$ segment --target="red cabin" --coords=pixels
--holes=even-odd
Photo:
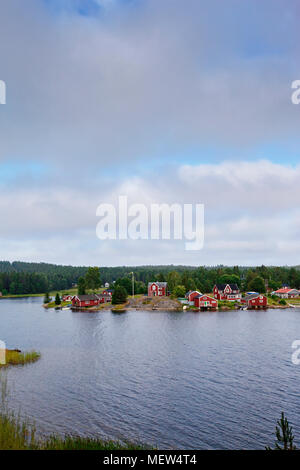
[[[100,294],[97,294],[97,296],[99,299],[99,303],[106,303],[111,302],[112,296],[109,294],[105,294],[104,292]]]
[[[187,300],[188,300],[190,304],[194,304],[194,301],[195,297],[203,295],[202,294],[202,293],[198,291],[188,291],[185,296]]]
[[[216,309],[218,306],[218,301],[212,297],[211,297],[207,295],[201,295],[203,294],[196,296],[194,299],[194,303],[195,307],[202,308],[211,308]]]
[[[72,298],[72,306],[77,307],[88,307],[97,305],[100,303],[101,303],[100,299],[96,294],[92,294],[90,295],[77,295]]]
[[[268,304],[268,301],[266,296],[262,294],[254,293],[255,294],[251,294],[241,299],[241,301],[242,303],[247,305],[247,307],[251,308],[266,308]]]
[[[149,282],[148,285],[148,297],[159,296],[166,296],[167,294],[167,282]]]

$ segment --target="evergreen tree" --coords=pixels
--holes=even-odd
[[[86,284],[85,279],[84,277],[80,277],[78,280],[78,285],[77,292],[78,290],[78,295],[85,295],[86,291]]]
[[[50,293],[46,292],[44,298],[44,304],[46,304],[50,302],[50,299],[49,294]]]
[[[257,276],[250,281],[248,286],[249,290],[254,291],[261,293],[265,293],[266,289],[265,288],[265,283],[262,277],[258,276]]]
[[[277,421],[276,431],[276,435],[275,450],[296,450],[296,446],[294,444],[294,439],[293,430],[283,412],[282,411],[281,418],[281,419]],[[268,446],[266,450],[271,450]]]
[[[168,289],[172,292],[170,293],[172,293],[176,285],[180,285],[181,281],[181,277],[179,273],[177,271],[173,270],[174,271],[169,272],[167,276]]]
[[[94,290],[100,287],[101,287],[100,271],[98,267],[89,267],[85,277],[85,280],[86,288]]]
[[[116,305],[125,303],[127,300],[127,291],[124,286],[116,285],[112,295],[112,304]]]
[[[60,305],[61,303],[61,299],[59,293],[56,293],[55,302],[56,305]]]

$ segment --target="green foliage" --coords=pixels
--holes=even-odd
[[[182,298],[185,297],[186,291],[186,289],[184,285],[177,285],[173,290],[173,291],[172,295],[177,298],[180,297]]]
[[[63,266],[44,263],[8,262],[0,261],[0,290],[4,296],[10,294],[14,295],[39,294],[46,292],[62,290],[73,287],[77,282],[79,277],[86,274],[88,268],[84,267]]]
[[[126,288],[120,285],[116,285],[112,295],[112,303],[113,305],[122,304],[126,302],[127,300],[127,293]]]
[[[4,364],[0,364],[0,368],[5,367],[11,365],[24,365],[30,363],[35,362],[41,357],[40,353],[36,352],[37,351],[22,352],[15,350],[6,350],[6,363]]]
[[[85,279],[84,277],[80,277],[78,280],[78,295],[85,295],[86,291],[86,284]]]
[[[241,285],[241,281],[239,276],[235,274],[224,274],[222,275],[221,275],[218,281],[219,283],[223,284],[237,284],[239,288]]]
[[[50,302],[50,300],[51,300],[48,292],[46,292],[44,298],[44,304],[46,304]]]
[[[174,288],[181,283],[181,278],[179,274],[179,273],[174,270],[170,272],[169,272],[167,276],[168,289],[169,289],[172,294],[174,289]]]
[[[115,287],[116,285],[123,286],[126,290],[128,295],[132,295],[132,277],[125,277],[121,278],[118,278],[115,282]],[[137,294],[143,294],[147,293],[147,287],[144,282],[134,280],[134,293]]]
[[[115,287],[118,286],[122,286],[126,291],[128,295],[131,295],[132,293],[132,279],[128,277],[125,277],[117,279],[115,283]]]
[[[263,278],[259,276],[256,276],[250,281],[248,285],[248,289],[251,291],[254,291],[260,293],[265,293],[266,289],[265,288],[265,283]]]
[[[187,290],[198,290],[202,292],[211,292],[215,283],[221,280],[236,282],[240,285],[242,290],[261,290],[259,289],[250,289],[249,284],[255,277],[261,277],[274,290],[283,284],[287,284],[292,288],[300,288],[300,268],[257,266],[259,267],[229,267],[221,266],[209,267],[175,266],[165,266],[109,267],[101,268],[101,276],[103,281],[111,283],[119,279],[127,278],[127,287],[124,285],[129,295],[132,287],[128,287],[131,280],[131,271],[135,273],[135,293],[145,293],[149,281],[155,280],[168,282],[170,291],[177,285],[184,285]],[[79,278],[85,276],[88,271],[88,267],[77,267],[39,263],[10,262],[0,261],[0,291],[3,295],[10,294],[16,295],[42,293],[69,289],[79,282]],[[241,282],[237,282],[237,278],[231,276],[237,276]]]
[[[56,293],[55,299],[55,303],[56,305],[60,305],[61,303],[61,299],[59,293]]]
[[[281,419],[277,421],[276,432],[275,450],[296,450],[296,446],[294,444],[294,439],[293,430],[283,412],[281,414]],[[268,446],[266,450],[271,450]]]
[[[93,290],[98,289],[101,285],[100,272],[99,267],[89,267],[87,272],[85,276],[85,284],[87,289],[91,289]]]
[[[287,305],[287,303],[285,299],[280,299],[278,303],[281,305]]]

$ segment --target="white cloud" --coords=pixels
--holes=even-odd
[[[294,168],[263,161],[238,163],[224,162],[220,165],[200,165],[193,167],[182,166],[172,173],[163,173],[159,178],[152,176],[126,179],[120,187],[117,183],[108,185],[101,183],[92,185],[88,192],[85,186],[67,187],[52,192],[46,189],[21,188],[17,191],[9,192],[6,187],[0,194],[0,217],[2,221],[0,258],[21,258],[81,264],[91,264],[97,262],[104,265],[162,263],[201,264],[296,264],[295,254],[300,248],[300,210],[298,206],[299,196],[299,167]],[[117,204],[119,195],[128,195],[128,204],[143,203],[149,208],[151,203],[205,203],[205,240],[204,249],[198,252],[185,252],[184,241],[131,241],[101,241],[96,238],[96,208],[102,201]]]
[[[69,11],[54,15],[41,0],[11,0],[0,6],[0,77],[7,83],[7,104],[0,109],[0,162],[39,162],[46,172],[37,178],[24,173],[8,180],[0,174],[1,258],[53,261],[77,264],[94,264],[96,260],[105,265],[137,263],[229,264],[294,263],[300,231],[298,206],[300,166],[288,166],[283,154],[280,164],[271,163],[269,154],[261,161],[244,161],[244,152],[258,147],[297,144],[299,127],[299,107],[291,105],[290,84],[297,76],[298,1],[238,1],[234,0],[202,2],[189,0],[189,8],[180,0],[157,0],[137,2],[129,6],[120,2],[97,17],[81,16]],[[118,194],[127,194],[131,202],[204,203],[206,208],[206,230],[205,249],[198,253],[186,253],[181,242],[101,242],[95,237],[96,208],[100,202],[116,201]],[[232,149],[232,160],[204,165],[205,147]],[[185,156],[192,148],[195,165],[185,165]],[[174,154],[181,163],[174,167]],[[197,149],[202,149],[197,161]],[[98,0],[103,5],[109,2]]]

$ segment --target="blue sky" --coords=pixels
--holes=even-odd
[[[168,0],[29,0],[11,0],[2,7],[0,21],[0,78],[7,84],[7,104],[0,107],[0,214],[7,222],[0,232],[0,259],[18,259],[75,264],[135,264],[157,263],[206,264],[293,264],[299,238],[298,217],[299,129],[300,107],[291,104],[291,82],[300,78],[297,46],[299,9],[298,1],[268,0],[188,1]],[[113,200],[125,192],[133,202],[204,203],[206,207],[206,235],[204,249],[193,255],[184,252],[180,243],[137,241],[133,243],[100,242],[95,235],[97,205],[104,201]],[[69,250],[61,249],[67,241]],[[224,202],[232,209],[224,209]],[[18,217],[9,217],[13,211]],[[221,228],[226,224],[226,234]]]

